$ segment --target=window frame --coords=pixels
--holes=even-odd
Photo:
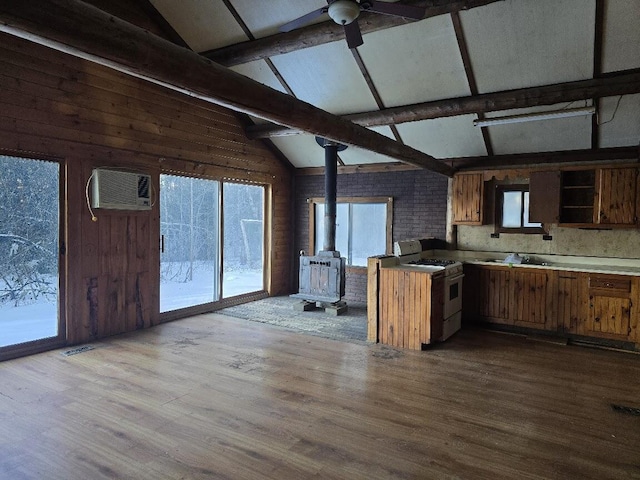
[[[524,207],[524,193],[529,193],[529,184],[501,184],[496,186],[495,193],[495,233],[502,233],[507,234],[511,233],[528,234],[543,234],[547,233],[542,223],[540,227],[527,227],[523,226],[517,227],[503,227],[502,224],[503,218],[504,196],[504,192],[520,192],[522,197],[520,217],[522,226],[525,222],[524,215],[525,208]]]
[[[392,233],[393,217],[393,197],[337,197],[336,203],[358,204],[370,203],[386,205],[386,219],[385,254],[391,254],[393,247]],[[315,254],[316,247],[315,243],[316,231],[316,204],[320,203],[325,204],[325,197],[312,197],[307,199],[309,211],[308,235],[309,243],[308,253],[311,255]],[[353,265],[347,265],[347,269],[354,268],[366,268],[366,266]],[[351,226],[349,226],[349,236],[351,236]]]

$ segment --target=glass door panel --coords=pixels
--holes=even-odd
[[[3,348],[43,339],[58,340],[63,334],[59,318],[60,293],[59,256],[60,226],[60,165],[55,162],[0,156],[0,354]]]
[[[264,290],[264,187],[244,184],[224,183],[223,188],[224,231],[223,270],[223,297],[226,298],[246,293]]]
[[[218,301],[220,295],[219,280],[220,276],[219,205],[219,182],[210,180],[169,175],[162,174],[160,178],[161,261],[160,276],[160,311],[164,312]]]

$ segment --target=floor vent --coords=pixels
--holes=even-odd
[[[640,416],[640,408],[636,408],[622,405],[615,404],[611,404],[611,407],[614,411],[627,414],[636,416]]]
[[[62,355],[67,356],[75,355],[87,351],[95,349],[93,348],[95,347],[88,345],[84,345],[86,346],[83,346],[72,349],[62,352]]]

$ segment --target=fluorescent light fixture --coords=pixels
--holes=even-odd
[[[580,108],[556,110],[552,111],[530,114],[526,114],[484,119],[480,120],[477,119],[473,121],[474,126],[481,127],[535,121],[589,115],[593,115],[596,111],[594,106]]]

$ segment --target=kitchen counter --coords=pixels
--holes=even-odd
[[[444,268],[440,266],[423,265],[411,264],[399,264],[394,266],[388,267],[384,267],[392,270],[409,271],[427,273],[432,274],[432,275],[440,273],[440,274],[444,274]]]
[[[529,269],[546,269],[562,271],[573,271],[591,273],[640,276],[640,259],[631,259],[596,257],[588,257],[557,255],[530,255],[533,263],[510,264],[502,262],[508,253],[495,252],[461,251],[434,250],[423,254],[426,258],[430,256],[440,258],[453,259],[469,264]]]

